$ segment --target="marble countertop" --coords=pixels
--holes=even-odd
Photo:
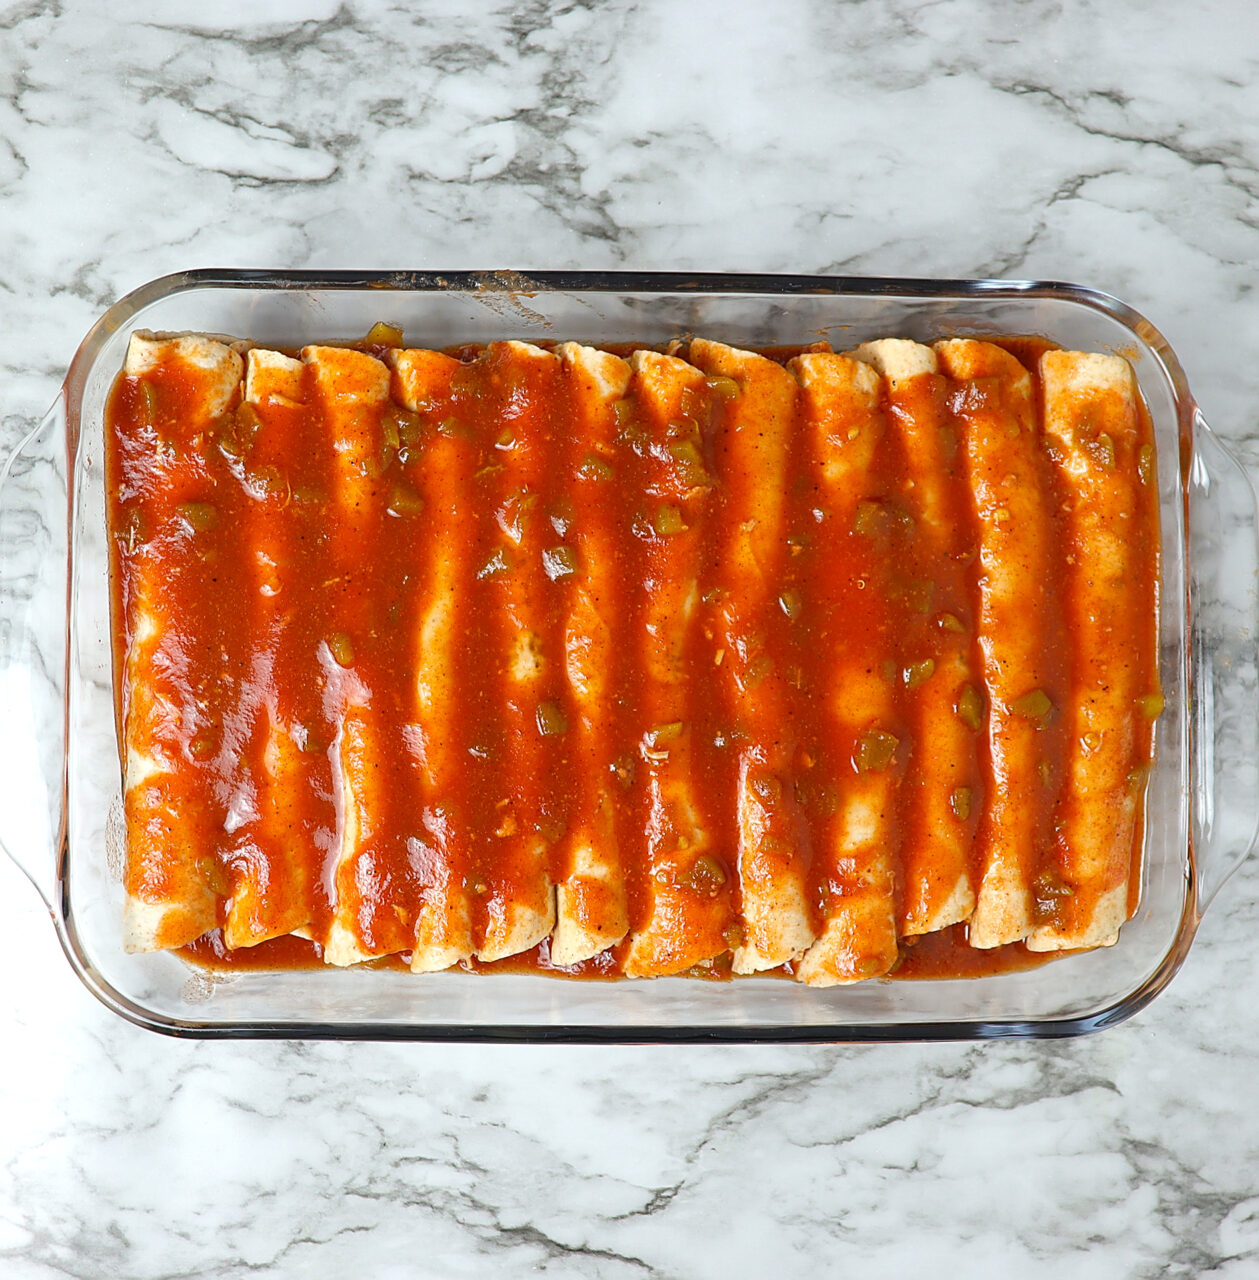
[[[633,268],[1033,277],[1079,280],[1123,297],[1154,320],[1177,348],[1208,419],[1259,472],[1259,12],[1241,0],[1117,7],[1103,4],[783,0],[775,5],[527,2],[489,8],[438,0],[410,7],[371,0],[257,0],[230,32],[203,2],[116,0],[107,19],[84,0],[19,0],[0,6],[0,449],[5,454],[46,408],[84,331],[115,297],[149,278],[187,266]],[[1259,863],[1249,863],[1220,892],[1181,975],[1153,1005],[1120,1027],[1080,1041],[862,1047],[576,1048],[174,1041],[135,1029],[101,1008],[68,969],[39,898],[10,862],[0,857],[0,1274],[20,1280],[71,1277],[419,1276],[686,1277],[921,1274],[1039,1277],[1259,1276],[1259,981],[1254,963]]]

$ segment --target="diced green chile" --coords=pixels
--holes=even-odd
[[[676,506],[664,504],[659,507],[652,521],[655,532],[662,536],[669,536],[685,531],[687,527],[680,509]]]
[[[249,469],[246,480],[254,491],[266,497],[271,497],[290,492],[288,481],[278,467],[267,464]]]
[[[424,502],[421,495],[405,484],[400,483],[394,486],[387,509],[388,514],[397,517],[412,517],[421,513],[424,508]]]
[[[684,721],[675,721],[656,726],[646,736],[648,747],[659,748],[677,741],[682,735],[684,731]]]
[[[677,465],[682,479],[694,487],[712,487],[715,481],[706,468],[698,446],[693,439],[684,439],[669,446],[670,453]]]
[[[967,727],[977,732],[983,728],[984,705],[982,696],[973,685],[967,684],[961,691],[955,706],[956,714]]]
[[[1035,719],[1043,719],[1053,710],[1053,703],[1046,693],[1040,689],[1035,689],[1015,700],[1013,707],[1016,713],[1025,717]]]
[[[576,553],[571,546],[561,545],[543,551],[542,556],[544,570],[548,578],[553,581],[576,574],[578,567]]]
[[[714,897],[721,891],[727,880],[727,873],[719,861],[710,854],[702,854],[690,867],[684,878],[685,884],[695,892],[704,896]]]
[[[181,519],[190,531],[201,533],[206,532],[214,528],[218,521],[218,511],[212,504],[204,502],[185,502],[178,505],[177,511]]]
[[[1142,713],[1151,720],[1156,719],[1161,715],[1165,707],[1165,699],[1161,693],[1146,694],[1140,698],[1139,703]]]
[[[575,510],[572,503],[566,498],[560,498],[549,508],[548,516],[551,524],[556,533],[561,537],[566,536],[575,519]]]
[[[413,447],[420,442],[423,432],[423,425],[419,415],[411,411],[403,409],[396,409],[393,415],[399,441],[403,447]]]
[[[903,672],[903,680],[908,689],[915,689],[928,681],[934,673],[936,665],[934,659],[928,658],[907,665]]]
[[[536,722],[539,733],[543,736],[552,736],[566,733],[568,728],[568,720],[558,702],[552,701],[545,701],[538,704],[536,711]]]
[[[513,566],[513,562],[510,552],[505,548],[499,548],[489,558],[477,573],[477,579],[497,578],[511,572]]]
[[[255,407],[247,401],[238,406],[235,412],[236,432],[237,437],[247,449],[252,443],[253,439],[261,428],[261,419]]]
[[[365,345],[391,347],[396,348],[402,346],[403,332],[401,328],[382,321],[377,321],[368,332],[365,339]]]
[[[881,730],[870,730],[862,734],[857,745],[854,760],[858,772],[877,772],[885,770],[892,764],[899,744],[899,739],[891,733]]]
[[[594,454],[588,454],[578,470],[578,474],[584,479],[605,481],[612,479],[614,474],[613,469],[608,462]]]
[[[874,536],[884,529],[886,523],[885,512],[881,505],[875,502],[867,500],[863,500],[858,502],[854,515],[853,524],[853,532],[862,536]]]

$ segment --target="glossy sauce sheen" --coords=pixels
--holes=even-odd
[[[899,952],[892,976],[972,976],[1041,962],[1019,943],[978,952],[967,945],[965,924],[912,937],[933,874],[917,737],[924,713],[922,673],[956,663],[980,671],[978,530],[957,445],[961,418],[994,391],[937,375],[896,396],[882,384],[876,411],[882,426],[858,516],[837,514],[803,425],[788,433],[780,526],[772,548],[755,550],[759,587],[744,595],[731,563],[733,541],[763,495],[730,429],[740,389],[721,377],[696,378],[675,416],[654,421],[632,382],[614,440],[596,452],[581,445],[581,406],[557,359],[539,360],[506,343],[463,350],[446,392],[417,414],[400,413],[396,374],[390,402],[373,408],[349,506],[336,500],[345,467],[306,367],[304,403],[225,417],[192,438],[180,430],[189,390],[176,367],[118,379],[107,411],[119,724],[128,714],[124,666],[141,604],[157,619],[161,637],[154,678],[179,714],[163,731],[180,765],[168,803],[195,818],[193,874],[220,899],[219,926],[183,951],[215,967],[286,967],[319,962],[338,903],[372,964],[405,965],[431,885],[444,878],[466,896],[478,945],[513,902],[541,901],[573,872],[571,830],[595,811],[591,777],[608,784],[629,935],[593,959],[562,968],[550,964],[548,940],[494,963],[464,957],[465,968],[617,978],[632,942],[665,902],[681,960],[669,971],[723,978],[741,941],[738,789],[754,789],[772,852],[798,872],[814,938],[865,873],[829,853],[849,789],[880,772]],[[448,538],[455,517],[466,532],[449,719],[462,767],[435,796],[425,773],[429,750],[415,708],[417,636],[428,604],[433,541]],[[565,631],[589,546],[612,547],[599,606],[609,618],[606,715],[584,722],[565,674]],[[1141,643],[1140,686],[1156,692],[1157,494],[1144,482],[1130,532],[1141,570],[1123,605]],[[922,502],[893,415],[938,417],[942,460],[934,498],[954,536],[943,549],[924,532]],[[350,719],[369,743],[370,823],[352,862],[338,866],[346,813],[339,787]],[[971,859],[993,783],[985,736],[977,732],[950,767],[968,798],[956,820]],[[231,950],[220,933],[239,885],[252,884],[266,916],[310,933]],[[843,714],[835,664],[857,663],[883,689],[877,740]],[[261,801],[269,726],[281,725],[300,751],[281,815]],[[1060,527],[1070,496],[1043,457],[1055,597],[1070,573]],[[1057,612],[1043,692],[1060,708],[1071,694],[1070,633]],[[1047,825],[1064,770],[1064,733],[1051,712],[1042,737]],[[678,807],[651,799],[682,759],[696,834],[679,836]],[[181,896],[170,865],[132,859],[128,890]],[[1038,923],[1089,909],[1081,888],[1034,894]],[[1133,708],[1133,777],[1153,756],[1153,718]],[[678,573],[694,575],[689,614],[660,607]],[[654,677],[652,645],[676,647],[677,683]],[[1139,810],[1131,848],[1130,909],[1135,906],[1144,829]],[[434,493],[425,458],[440,442],[449,492]],[[1037,388],[1039,344],[1008,342]],[[516,667],[523,633],[541,661],[524,679]],[[1053,849],[1045,847],[1036,883],[1057,885]]]

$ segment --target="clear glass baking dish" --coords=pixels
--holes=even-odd
[[[547,1041],[855,1041],[1075,1035],[1115,1024],[1141,1008],[1165,986],[1183,961],[1206,905],[1254,844],[1259,787],[1259,695],[1256,664],[1256,506],[1250,480],[1202,420],[1174,352],[1149,322],[1115,298],[1081,287],[1053,283],[618,273],[316,273],[201,270],[163,277],[122,298],[102,316],[80,345],[54,407],[0,472],[0,843],[40,890],[72,967],[105,1005],[142,1026],[179,1035]],[[121,800],[111,672],[102,446],[105,400],[133,330],[222,332],[280,346],[359,337],[378,319],[402,326],[411,343],[440,347],[504,337],[655,343],[688,332],[751,346],[804,344],[826,337],[840,350],[878,336],[1039,335],[1067,347],[1121,352],[1134,363],[1158,438],[1163,550],[1160,663],[1167,700],[1151,784],[1140,907],[1115,947],[1056,960],[1033,971],[953,981],[880,981],[819,991],[776,979],[600,983],[527,976],[324,970],[207,974],[172,954],[126,955],[121,947]]]

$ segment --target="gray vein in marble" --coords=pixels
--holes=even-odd
[[[12,30],[35,17],[49,15],[59,17],[63,15],[64,8],[60,0],[29,0],[26,3],[13,4],[7,13],[0,14],[0,30]]]

